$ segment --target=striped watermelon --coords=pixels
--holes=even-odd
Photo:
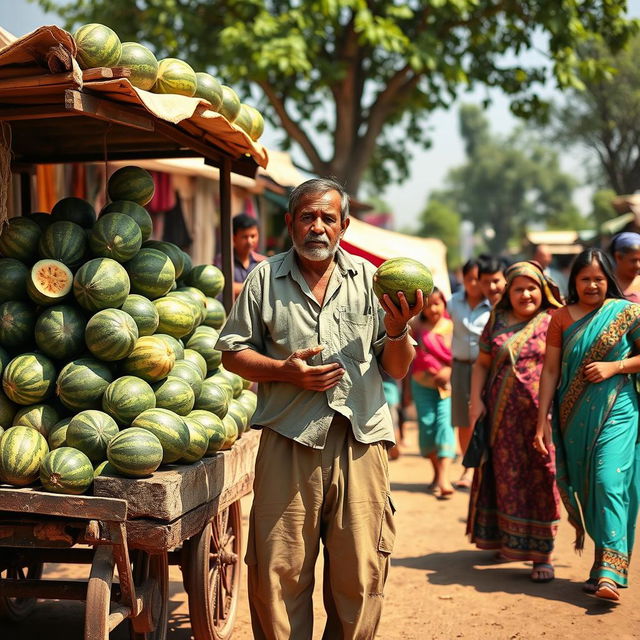
[[[185,454],[189,445],[189,431],[182,417],[170,410],[159,408],[155,408],[142,412],[133,422],[131,427],[144,429],[152,433],[159,439],[163,450],[162,465],[177,461]]]
[[[74,268],[81,264],[85,256],[87,249],[87,238],[85,230],[79,225],[73,222],[65,221],[58,221],[48,226],[47,229],[43,232],[39,242],[39,253],[41,257],[59,261],[66,265],[70,268]]]
[[[46,355],[52,358],[67,361],[80,355],[85,351],[85,333],[86,319],[83,313],[75,306],[57,305],[44,310],[38,318],[35,325],[34,333],[36,345]]]
[[[8,301],[0,304],[0,345],[10,351],[18,350],[26,347],[32,344],[34,331],[37,315],[31,304],[19,301]]]
[[[206,306],[206,297],[204,293],[199,289],[193,286],[181,286],[175,292],[187,296],[198,306]]]
[[[53,406],[46,404],[37,404],[20,408],[16,413],[13,420],[12,426],[22,426],[34,428],[47,438],[50,432],[59,420],[59,416],[57,411]]]
[[[54,221],[51,216],[48,212],[33,212],[25,215],[25,217],[37,223],[41,230],[43,231]]]
[[[42,232],[40,226],[34,221],[24,217],[15,217],[9,219],[7,224],[1,229],[0,238],[0,253],[3,257],[16,259],[28,264],[32,264],[37,254],[38,245]]]
[[[249,422],[250,422],[251,418],[257,407],[257,396],[252,390],[244,389],[240,395],[237,399],[243,406],[246,410]]]
[[[174,297],[162,297],[153,301],[159,316],[158,332],[165,333],[177,339],[187,334],[193,329],[196,319],[194,316],[194,308],[191,304]]]
[[[433,278],[429,269],[421,263],[415,260],[401,257],[388,260],[378,267],[373,277],[373,291],[380,300],[386,292],[395,304],[399,305],[398,291],[403,291],[409,305],[415,305],[417,289],[421,289],[426,297],[430,295],[433,289]]]
[[[200,460],[206,454],[209,443],[209,438],[206,428],[197,420],[186,417],[183,420],[189,432],[189,444],[186,451],[180,459],[180,462],[190,464]]]
[[[196,366],[178,359],[175,364],[170,373],[170,376],[180,378],[189,384],[194,394],[194,398],[198,397],[201,391],[203,381],[200,370]]]
[[[81,68],[86,69],[97,67],[113,67],[117,65],[122,52],[122,44],[116,33],[107,26],[96,23],[82,25],[73,35],[77,48],[76,58]]]
[[[161,333],[157,333],[153,336],[164,341],[167,346],[171,349],[174,354],[176,361],[184,358],[184,346],[181,340],[175,338],[167,334]]]
[[[44,489],[56,493],[78,495],[87,491],[94,479],[94,470],[90,460],[83,452],[71,447],[63,446],[49,452],[42,461],[39,473],[40,481]]]
[[[85,263],[76,273],[73,283],[73,289],[74,295],[79,304],[85,309],[93,312],[108,308],[116,308],[121,306],[129,295],[130,285],[129,277],[124,267],[114,260],[107,258],[95,258]]]
[[[219,110],[220,113],[225,116],[230,123],[233,123],[239,114],[241,103],[239,98],[235,91],[226,85],[221,85],[222,91],[223,102]]]
[[[204,332],[197,332],[190,338],[186,344],[187,348],[195,350],[202,355],[206,362],[208,372],[214,371],[221,365],[222,353],[214,348],[217,342],[217,335],[211,335]]]
[[[195,403],[195,395],[193,390],[187,382],[177,377],[170,376],[164,380],[153,385],[153,387],[156,397],[156,407],[163,408],[170,410],[181,416],[188,415],[193,408]]]
[[[205,318],[206,314],[206,310],[204,305],[194,301],[193,297],[189,294],[183,291],[175,291],[170,291],[166,297],[179,299],[191,306],[194,320],[194,329],[186,335],[185,338],[189,338],[196,326],[199,326]]]
[[[8,353],[4,348],[0,347],[0,373],[2,373],[2,371],[6,365],[7,365],[11,358]]]
[[[226,432],[221,418],[210,411],[198,410],[193,410],[187,417],[200,423],[206,430],[208,435],[209,441],[206,455],[213,455],[220,451],[226,440]]]
[[[1,258],[0,263],[1,284],[0,291],[0,303],[8,301],[20,301],[27,300],[26,283],[29,272],[28,267],[22,262],[13,258]]]
[[[73,284],[73,276],[70,270],[66,265],[59,261],[51,259],[43,259],[36,262],[31,269],[27,281],[27,291],[29,298],[37,304],[47,306],[47,305],[58,304],[68,297],[71,292]]]
[[[136,42],[126,42],[122,44],[122,50],[117,66],[130,69],[131,75],[127,78],[133,86],[143,90],[148,90],[152,88],[156,81],[158,70],[158,62],[154,54],[146,47]]]
[[[97,358],[104,361],[114,361],[124,359],[133,351],[138,335],[137,325],[131,316],[125,312],[118,309],[104,309],[91,317],[86,326],[85,333],[85,341],[92,354]]]
[[[157,382],[167,377],[175,364],[175,354],[169,345],[161,338],[157,336],[143,336],[137,340],[133,350],[122,362],[122,369],[124,373],[139,377],[148,382]]]
[[[12,359],[4,370],[2,382],[5,394],[14,402],[21,405],[31,405],[39,403],[48,398],[54,390],[56,371],[52,362],[42,354],[36,353],[25,353]]]
[[[226,313],[223,304],[218,300],[211,297],[207,297],[206,302],[206,314],[203,325],[204,324],[216,329],[221,329],[226,321]]]
[[[181,277],[183,279],[187,277],[192,269],[193,265],[191,257],[188,253],[183,251],[183,271]]]
[[[221,450],[226,450],[230,449],[239,437],[239,433],[236,420],[232,415],[226,415],[222,420],[225,431],[226,438]]]
[[[153,197],[155,188],[153,179],[150,173],[144,169],[140,167],[130,165],[121,168],[115,171],[109,178],[107,187],[110,201],[131,201],[143,206],[150,202]]]
[[[18,410],[18,405],[11,401],[1,389],[0,392],[0,427],[6,429],[12,425],[14,417]]]
[[[238,398],[244,389],[243,381],[241,377],[236,374],[221,367],[218,372],[211,377],[218,381],[222,381],[226,380],[233,390],[233,398]]]
[[[244,103],[241,103],[239,112],[233,124],[243,130],[249,137],[251,132],[253,124],[253,115],[249,108],[249,106]]]
[[[174,58],[166,58],[159,61],[157,79],[152,89],[153,93],[164,94],[175,94],[187,96],[194,96],[197,86],[197,78],[195,72],[189,64],[181,60]]]
[[[183,360],[190,361],[194,363],[200,371],[203,379],[204,379],[207,374],[207,365],[205,360],[202,355],[194,350],[186,348],[188,349],[184,349]]]
[[[61,370],[57,379],[56,390],[60,400],[65,407],[75,411],[100,408],[102,397],[107,387],[113,380],[113,376],[109,367],[103,363],[90,358],[82,358],[70,362]]]
[[[137,254],[142,244],[142,232],[135,220],[126,214],[113,212],[102,215],[95,224],[89,236],[89,243],[92,253],[96,256],[110,258],[122,263],[128,261]]]
[[[144,247],[147,248],[155,249],[162,252],[170,258],[174,266],[175,272],[175,279],[180,278],[183,272],[184,264],[184,258],[183,256],[184,252],[176,245],[170,242],[153,240],[149,240],[144,243]]]
[[[222,292],[224,285],[224,276],[221,270],[214,265],[198,265],[193,267],[186,280],[187,284],[200,290],[208,297],[214,298]]]
[[[120,432],[118,426],[111,416],[101,411],[95,410],[85,410],[74,416],[69,423],[66,435],[67,446],[73,447],[83,452],[93,463],[105,460],[108,443]]]
[[[155,333],[159,322],[158,312],[152,302],[146,297],[136,294],[130,294],[126,299],[121,309],[130,315],[134,320],[138,328],[138,332],[140,336],[149,336]]]
[[[50,451],[61,447],[66,446],[66,434],[71,417],[68,417],[61,420],[54,425],[49,432],[47,440]]]
[[[131,281],[131,291],[153,299],[163,296],[171,289],[175,281],[175,268],[169,257],[156,249],[142,248],[134,258],[127,263],[126,268]]]
[[[102,398],[102,409],[110,415],[121,425],[130,426],[133,420],[142,412],[155,407],[155,395],[150,385],[142,379],[132,376],[122,376],[109,384]]]
[[[195,408],[210,411],[218,416],[222,418],[226,415],[230,401],[226,392],[223,388],[210,379],[206,379],[203,383],[201,392],[196,401]]]
[[[37,480],[41,463],[49,449],[46,440],[43,435],[36,430],[29,427],[18,426],[7,429],[0,439],[0,477],[3,482],[17,486],[26,486]]]
[[[119,475],[116,469],[106,460],[96,466],[94,470],[94,479],[100,476],[114,476]]]
[[[162,464],[163,450],[159,438],[147,429],[133,427],[124,430],[114,437],[109,444],[107,451],[108,462],[121,474],[132,477],[144,477],[153,473]]]
[[[222,104],[222,89],[218,80],[213,76],[205,72],[196,72],[196,90],[194,96],[200,98],[207,100],[211,103],[211,107],[213,111],[219,111]]]
[[[51,218],[52,222],[63,221],[73,222],[85,229],[90,229],[96,221],[96,215],[94,207],[88,201],[75,197],[69,197],[59,200],[53,207],[51,213]]]
[[[252,117],[252,124],[250,134],[249,134],[254,142],[258,140],[262,135],[264,131],[264,119],[261,113],[255,108],[247,105]]]
[[[243,404],[239,402],[239,399],[235,398],[230,401],[227,413],[227,415],[231,415],[236,421],[238,428],[239,434],[243,433],[248,428],[248,418],[247,411]]]
[[[121,200],[112,202],[104,207],[101,212],[101,215],[114,212],[125,214],[131,217],[137,223],[140,228],[143,242],[149,239],[153,230],[153,223],[151,217],[145,208],[135,202],[129,201]]]

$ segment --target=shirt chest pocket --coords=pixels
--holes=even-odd
[[[336,311],[335,315],[338,325],[338,329],[340,340],[340,352],[350,358],[358,362],[367,362],[372,341],[373,327],[373,316],[370,314],[361,314],[340,310],[342,311]]]

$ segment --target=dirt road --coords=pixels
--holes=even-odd
[[[429,476],[426,462],[417,455],[416,433],[410,422],[405,451],[400,459],[391,463],[392,490],[398,509],[397,518],[398,536],[386,593],[385,610],[378,637],[384,640],[489,640],[583,639],[600,637],[627,640],[640,637],[640,561],[631,568],[631,588],[622,592],[622,604],[616,607],[587,597],[580,590],[581,581],[587,576],[591,561],[592,547],[588,545],[582,556],[575,555],[572,547],[573,531],[565,521],[561,524],[555,557],[556,580],[549,584],[534,584],[529,580],[530,567],[523,563],[495,564],[489,560],[490,553],[475,550],[463,535],[468,495],[459,492],[450,501],[439,501],[426,492]],[[73,640],[82,638],[83,607],[80,603],[41,602],[31,617],[18,627],[0,626],[0,640]],[[171,567],[170,630],[167,640],[189,640],[190,634],[186,604],[179,568]],[[244,586],[234,640],[251,640],[246,592]],[[80,577],[82,570],[77,567],[63,568],[53,566],[48,569],[50,576]],[[315,638],[320,638],[322,629],[322,598],[317,583],[315,601],[317,618]],[[128,636],[125,625],[112,634],[112,640],[125,640]],[[250,501],[245,500],[243,505],[246,522]]]

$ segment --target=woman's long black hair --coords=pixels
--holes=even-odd
[[[625,298],[615,277],[612,264],[610,258],[602,250],[595,248],[590,248],[581,252],[575,259],[572,265],[569,277],[567,304],[575,304],[579,302],[576,285],[577,274],[584,268],[589,266],[595,261],[601,268],[607,280],[607,287],[606,298],[610,298],[625,299]]]

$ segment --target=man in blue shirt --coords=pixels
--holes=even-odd
[[[478,356],[480,336],[489,318],[491,306],[481,291],[478,278],[478,261],[471,259],[463,267],[463,288],[454,294],[447,306],[454,325],[452,347],[453,361],[451,381],[452,393],[452,420],[454,427],[458,427],[458,436],[463,456],[473,433],[468,417],[468,406],[470,393],[471,371],[473,363]],[[461,489],[471,487],[472,470],[465,469],[462,476],[455,486]]]

